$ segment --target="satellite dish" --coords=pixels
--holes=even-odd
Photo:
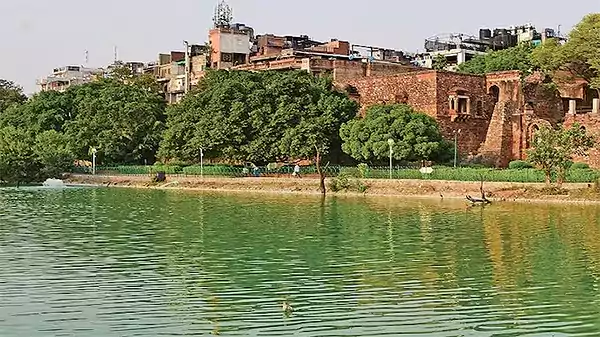
[[[355,57],[354,53],[353,55],[352,53],[349,57],[349,60],[353,60]]]
[[[375,57],[374,56],[370,56],[369,59],[372,63],[375,59]]]

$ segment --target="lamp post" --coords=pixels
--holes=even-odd
[[[461,129],[459,129],[453,131],[454,135],[454,168],[458,167],[457,166],[458,156],[457,142],[458,144],[458,136],[461,132]]]
[[[390,161],[389,166],[389,173],[390,179],[392,179],[392,175],[393,155],[393,150],[394,140],[390,138],[389,140],[388,138],[389,150],[390,150],[389,157]]]
[[[203,159],[204,153],[203,155],[203,150],[204,149],[200,148],[200,157],[201,161],[200,159],[201,173],[201,179],[203,179]]]
[[[189,43],[186,39],[186,41],[184,41],[185,51],[185,68],[184,89],[184,93],[187,94],[189,90],[189,86],[190,76],[189,77],[190,69],[190,50]]]
[[[92,156],[92,174],[95,175],[96,173],[96,160],[97,150],[96,148],[92,148],[91,150]]]

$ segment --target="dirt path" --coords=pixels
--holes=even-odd
[[[183,189],[213,191],[250,191],[257,192],[318,194],[318,179],[310,178],[271,178],[267,177],[229,178],[204,178],[184,176],[169,176],[166,182],[156,184],[151,182],[151,176],[106,176],[72,175],[66,181],[71,184],[87,184],[118,187],[151,188],[158,189]],[[350,194],[393,196],[412,196],[442,198],[463,198],[467,195],[480,196],[480,182],[443,181],[433,180],[403,180],[363,179],[349,181],[349,187],[334,194]],[[536,183],[485,182],[483,187],[488,198],[498,201],[558,202],[600,203],[600,193],[593,185],[585,184],[564,184],[564,190],[546,189],[544,184]]]

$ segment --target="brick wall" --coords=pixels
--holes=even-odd
[[[584,127],[589,135],[592,135],[596,137],[596,146],[589,151],[588,156],[584,157],[576,157],[574,162],[582,162],[587,163],[594,168],[600,169],[600,147],[598,141],[600,141],[600,114],[590,113],[585,114],[566,114],[565,119],[564,126],[568,128],[577,123]]]
[[[352,86],[357,90],[362,112],[369,106],[377,104],[407,103],[417,110],[425,113],[433,117],[437,116],[436,91],[436,71],[424,71],[401,74],[396,76],[376,77],[371,77],[349,80],[345,84]]]

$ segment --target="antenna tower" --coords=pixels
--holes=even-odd
[[[219,4],[215,7],[215,14],[213,20],[215,28],[228,27],[232,24],[233,20],[233,16],[231,7],[229,5],[225,0],[221,0]]]

